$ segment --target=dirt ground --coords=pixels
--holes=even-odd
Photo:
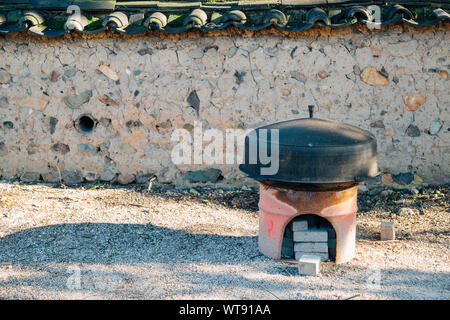
[[[295,265],[285,261],[276,261],[265,257],[258,252],[257,234],[258,226],[258,192],[250,189],[240,190],[200,187],[181,189],[166,185],[154,185],[149,193],[146,186],[112,186],[86,185],[73,188],[40,184],[34,185],[0,182],[0,299],[450,299],[449,226],[449,187],[420,189],[419,193],[389,191],[364,193],[359,196],[359,204],[356,258],[347,264],[323,266],[321,274],[316,277],[299,276]],[[380,222],[385,220],[395,221],[397,240],[390,242],[378,241]],[[403,207],[411,208],[410,214],[395,214]]]

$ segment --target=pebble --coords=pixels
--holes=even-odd
[[[105,76],[114,81],[118,81],[119,79],[119,77],[116,71],[115,71],[108,66],[104,64],[102,64],[99,68],[98,70],[104,74]]]
[[[400,216],[408,216],[415,215],[416,213],[413,209],[405,207],[403,207],[398,210],[396,214]]]
[[[3,69],[0,69],[0,84],[6,84],[10,82],[11,80],[11,76],[8,72]]]
[[[404,100],[406,110],[411,111],[415,111],[422,105],[426,102],[426,98],[424,95],[418,94],[411,94],[407,96],[406,96]]]
[[[118,182],[123,185],[126,185],[131,183],[135,180],[135,176],[131,174],[120,174],[118,177]]]
[[[384,77],[373,67],[366,67],[361,74],[361,77],[362,81],[369,85],[374,86],[385,86],[388,84],[388,80]]]
[[[442,127],[442,125],[440,121],[438,120],[432,120],[430,126],[430,133],[431,135],[435,135],[439,132]]]
[[[63,98],[63,102],[67,105],[66,106],[72,109],[77,109],[82,105],[90,101],[90,100],[92,96],[92,90],[85,90],[85,91],[79,94],[80,95],[67,96]]]
[[[410,124],[412,125],[409,125],[406,131],[406,134],[410,137],[418,137],[422,134],[420,134],[420,130],[417,126]]]
[[[197,189],[192,188],[190,190],[189,188],[189,193],[196,195],[199,195],[200,194],[199,191],[195,190]]]

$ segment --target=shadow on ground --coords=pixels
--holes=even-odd
[[[32,264],[45,262],[105,264],[151,262],[169,263],[184,262],[199,262],[220,263],[245,262],[262,256],[258,250],[257,237],[245,237],[223,236],[212,234],[192,234],[181,230],[177,230],[151,225],[131,224],[93,223],[82,223],[80,224],[60,224],[28,229],[17,232],[0,239],[0,263]]]
[[[262,256],[258,251],[257,237],[240,237],[209,234],[193,234],[152,225],[96,223],[62,224],[23,230],[0,239],[0,265],[21,269],[25,277],[0,278],[0,288],[20,288],[8,295],[2,294],[4,298],[47,298],[46,293],[58,297],[71,297],[74,292],[93,298],[146,298],[167,299],[185,296],[202,297],[218,293],[231,299],[315,299],[323,297],[342,299],[356,294],[381,294],[383,298],[449,299],[449,273],[425,272],[411,269],[397,268],[380,270],[381,289],[369,284],[373,272],[363,267],[353,265],[325,266],[321,277],[299,277],[295,266],[283,264]],[[68,289],[67,282],[73,271],[69,265],[82,267],[83,275],[81,289]],[[37,273],[32,277],[26,277],[26,270]],[[339,296],[332,296],[338,287]],[[203,262],[211,267],[202,267]]]

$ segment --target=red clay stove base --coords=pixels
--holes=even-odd
[[[260,252],[269,257],[276,259],[281,259],[282,244],[286,226],[296,217],[308,214],[314,214],[328,220],[336,232],[336,263],[343,263],[352,259],[355,254],[356,224],[357,200],[357,186],[337,191],[328,191],[314,192],[275,188],[260,184],[259,217],[259,248]]]

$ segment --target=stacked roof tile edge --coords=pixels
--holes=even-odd
[[[233,26],[246,30],[259,30],[273,26],[278,29],[291,32],[306,30],[317,25],[326,28],[339,28],[361,23],[366,24],[368,28],[378,28],[384,25],[402,23],[417,27],[433,26],[450,20],[450,1],[425,2],[421,1],[355,1],[287,0],[223,1],[192,2],[188,1],[138,1],[88,0],[60,1],[30,0],[4,1],[0,0],[0,34],[8,34],[26,31],[40,36],[51,37],[61,36],[71,32],[94,34],[110,29],[122,34],[139,34],[151,30],[158,30],[165,33],[179,33],[195,29],[205,31],[214,31]]]

